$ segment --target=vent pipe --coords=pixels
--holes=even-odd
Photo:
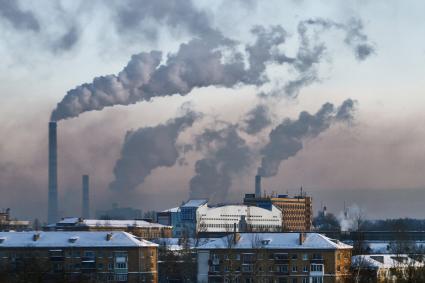
[[[255,178],[255,196],[256,198],[260,198],[261,196],[261,175],[256,175]]]
[[[82,178],[82,217],[85,219],[89,219],[90,217],[90,208],[89,203],[90,205],[89,198],[89,175],[83,175]]]
[[[52,120],[49,124],[49,136],[48,155],[49,153],[48,160],[48,224],[52,224],[58,222],[58,202],[57,179],[57,123]]]

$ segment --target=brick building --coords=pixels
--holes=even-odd
[[[250,282],[321,283],[348,282],[350,277],[351,251],[353,247],[316,233],[234,233],[198,247],[198,282]]]
[[[127,232],[88,232],[74,231],[72,232],[0,232],[0,282],[104,282],[157,282],[157,255],[158,245],[144,240],[140,240]]]

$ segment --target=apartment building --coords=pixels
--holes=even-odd
[[[158,245],[144,240],[137,239],[134,235],[124,232],[88,232],[75,231],[71,232],[0,232],[0,282],[134,282],[157,282],[157,253]]]
[[[56,224],[46,226],[43,230],[52,231],[122,231],[130,233],[138,237],[149,240],[151,239],[172,237],[172,226],[168,226],[157,223],[153,223],[141,220],[108,220],[88,219],[71,217],[73,218],[64,218]]]
[[[198,247],[198,269],[197,282],[232,282],[249,283],[253,282],[294,283],[321,283],[348,282],[350,277],[351,252],[353,247],[316,233],[234,233]]]

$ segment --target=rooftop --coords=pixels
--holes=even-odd
[[[236,244],[232,245],[232,249],[255,249],[259,248],[270,249],[327,249],[331,250],[340,249],[350,249],[353,247],[340,242],[341,241],[331,239],[323,235],[316,233],[305,233],[305,239],[301,246],[299,243],[300,233],[239,233],[240,237]],[[201,246],[197,249],[224,249],[229,248],[229,236],[226,236]]]
[[[192,199],[188,201],[181,206],[182,207],[198,207],[203,205],[207,203],[209,201],[205,199]]]
[[[95,226],[104,227],[116,227],[116,228],[120,227],[125,228],[130,226],[135,227],[159,228],[170,227],[157,223],[153,223],[142,220],[110,220],[90,219],[86,219],[71,217],[73,218],[65,218],[60,221],[53,226],[59,227],[62,226],[67,226],[67,227],[75,225],[76,226],[84,226],[97,227]]]
[[[0,248],[18,248],[22,247],[29,248],[54,248],[81,247],[140,247],[157,246],[157,244],[144,240],[139,239],[128,233],[119,231],[119,232],[55,232],[46,232],[33,231],[29,232],[0,232]]]
[[[407,255],[383,254],[371,254],[369,255],[358,255],[352,257],[352,265],[355,269],[357,267],[373,269],[386,268],[392,268],[397,267],[401,268],[414,266],[417,267],[421,267],[425,264],[420,262],[412,258]]]

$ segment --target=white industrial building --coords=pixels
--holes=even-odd
[[[235,227],[237,232],[241,231],[265,231],[270,232],[281,231],[282,227],[282,213],[280,209],[274,206],[272,206],[271,210],[262,208],[256,206],[238,205],[226,205],[214,207],[209,207],[205,205],[198,208],[197,211],[197,232],[229,232],[234,231]]]

